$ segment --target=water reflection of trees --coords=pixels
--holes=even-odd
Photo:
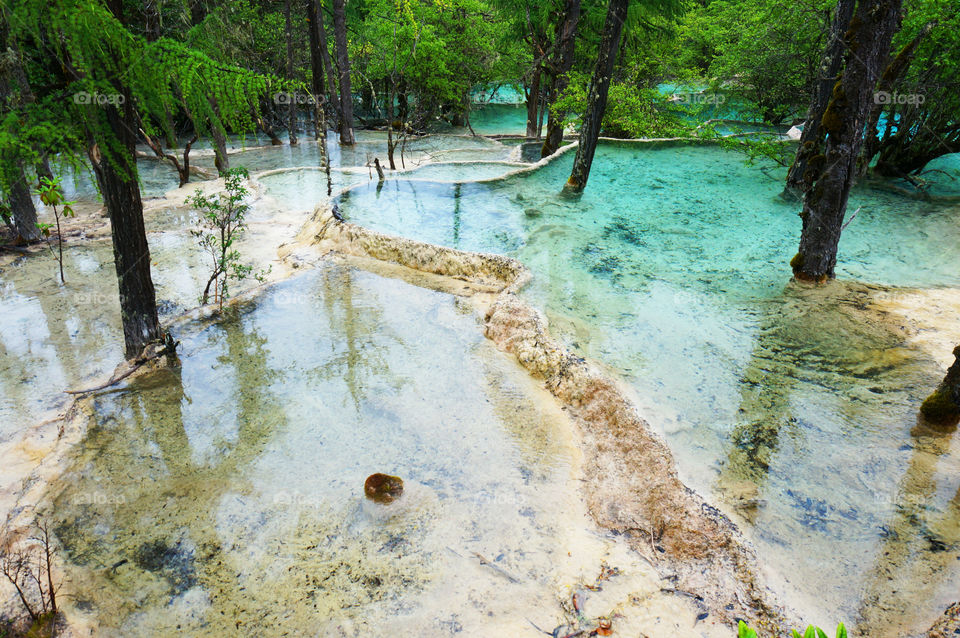
[[[899,438],[914,424],[917,399],[936,376],[936,363],[906,346],[902,325],[870,306],[875,290],[863,285],[838,282],[821,289],[789,285],[782,296],[762,302],[753,356],[741,375],[741,403],[717,484],[730,505],[739,508],[767,539],[783,545],[791,556],[784,564],[796,564],[804,573],[790,575],[793,581],[815,586],[828,607],[838,602],[860,605],[860,635],[899,636],[920,609],[930,610],[929,601],[956,561],[956,552],[942,549],[956,546],[959,494],[936,519],[948,530],[949,541],[924,522],[936,497],[936,458],[948,452],[941,439],[914,435],[911,458],[894,503],[883,498],[885,486],[891,484],[901,463]],[[865,576],[864,551],[877,556],[860,592],[856,584]],[[843,600],[829,600],[833,591]]]
[[[863,580],[858,627],[862,635],[893,638],[929,625],[942,608],[957,600],[960,580],[956,567],[960,545],[960,480],[954,471],[945,471],[937,466],[955,451],[955,429],[941,430],[918,424],[912,431],[912,448],[907,468],[899,484],[892,510],[881,530],[883,539],[876,551],[873,564]]]
[[[122,619],[137,610],[141,601],[124,598],[124,583],[134,579],[153,595],[173,597],[199,584],[221,614],[210,614],[210,620],[242,624],[254,621],[254,611],[242,609],[235,591],[242,586],[238,579],[249,567],[239,563],[226,567],[232,555],[221,546],[218,519],[224,497],[250,490],[243,475],[285,423],[282,407],[270,391],[270,381],[278,374],[268,366],[264,339],[237,315],[213,327],[205,334],[209,346],[223,346],[213,370],[214,383],[207,378],[192,379],[185,388],[181,369],[160,370],[133,383],[129,389],[96,398],[96,412],[81,453],[54,504],[58,535],[73,562],[85,568],[88,575],[102,581],[103,598],[97,601],[101,618]],[[233,432],[224,433],[207,454],[198,454],[198,441],[212,425],[200,416],[217,413],[217,424],[232,423]],[[146,581],[130,569],[152,572],[157,577]],[[201,359],[200,366],[210,366],[209,358]],[[111,568],[121,562],[131,566]]]

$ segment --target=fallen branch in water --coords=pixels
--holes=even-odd
[[[861,209],[859,206],[858,208],[848,220],[843,224],[841,228],[841,232],[845,230],[853,221],[854,220]]]
[[[79,390],[65,390],[64,393],[72,395],[81,395],[103,390],[119,383],[130,376],[144,365],[149,362],[160,358],[168,354],[175,354],[177,346],[180,342],[175,342],[169,333],[165,336],[164,345],[155,352],[145,356],[142,356],[134,361],[131,368],[118,376],[113,376],[106,382],[100,385],[90,388]]]
[[[520,581],[502,568],[494,564],[479,553],[475,552],[473,554],[479,561],[481,565],[487,566],[494,570],[509,580],[510,582],[519,584]]]

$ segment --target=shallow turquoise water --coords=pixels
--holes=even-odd
[[[569,448],[556,430],[563,413],[551,402],[537,403],[537,383],[483,337],[472,308],[451,296],[330,264],[272,287],[264,296],[209,324],[194,323],[180,330],[182,365],[96,397],[88,433],[72,454],[69,470],[54,488],[57,538],[63,543],[74,583],[73,613],[99,620],[99,635],[269,635],[279,626],[293,635],[382,635],[385,628],[407,627],[411,635],[445,635],[508,621],[518,628],[527,624],[512,606],[547,604],[544,590],[567,548],[560,539],[570,525]],[[371,504],[361,496],[365,476],[377,471],[400,475],[406,482],[403,498],[389,507]],[[470,560],[476,551],[524,581],[513,585],[495,571],[476,572]]]
[[[958,586],[960,529],[953,499],[960,463],[948,440],[922,432],[912,434],[917,406],[943,373],[936,363],[910,347],[896,320],[867,310],[879,286],[959,286],[957,208],[875,191],[857,191],[850,208],[861,210],[840,241],[839,283],[817,291],[791,285],[788,263],[799,238],[798,205],[779,199],[782,182],[744,165],[739,157],[708,146],[651,150],[606,145],[599,149],[587,191],[579,201],[558,195],[573,159],[571,154],[532,174],[493,184],[442,185],[395,181],[380,191],[360,186],[343,195],[340,209],[349,220],[384,231],[465,249],[503,252],[518,257],[534,271],[534,281],[524,294],[549,313],[555,329],[573,346],[628,378],[645,413],[667,436],[683,474],[696,488],[722,496],[751,523],[764,560],[800,593],[823,625],[844,619],[872,627],[872,636],[929,621],[937,604],[948,602]],[[904,588],[933,579],[938,583],[917,600],[898,594],[882,573]],[[913,467],[931,465],[929,484],[918,490]],[[892,542],[897,550],[879,551]]]

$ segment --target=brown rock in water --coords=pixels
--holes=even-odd
[[[384,504],[390,503],[401,496],[403,492],[403,480],[398,477],[380,473],[376,473],[369,476],[366,480],[364,486],[364,490],[366,497],[376,502]]]

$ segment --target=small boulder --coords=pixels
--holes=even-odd
[[[376,473],[369,476],[366,480],[364,486],[364,491],[367,498],[382,504],[389,504],[402,495],[403,491],[403,480],[398,477],[380,473]]]

